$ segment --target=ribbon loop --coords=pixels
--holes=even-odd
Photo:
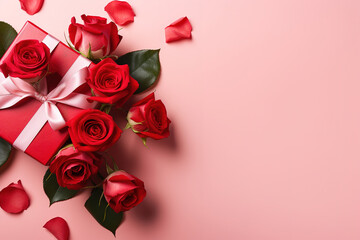
[[[57,102],[83,109],[94,107],[94,103],[90,103],[87,99],[89,96],[83,94],[73,93],[76,89],[85,83],[88,72],[87,68],[82,68],[74,74],[71,78],[67,78],[67,81],[62,81],[59,86],[46,95],[39,93],[45,91],[41,88],[38,92],[33,86],[18,78],[12,78],[8,77],[1,82],[0,95],[0,109],[10,108],[20,101],[26,98],[31,97],[45,104],[45,112],[48,121],[53,130],[58,130],[65,126],[65,121],[56,105]]]

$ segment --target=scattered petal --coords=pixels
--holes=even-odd
[[[45,0],[19,0],[21,5],[21,9],[22,9],[28,13],[29,15],[33,15],[40,11],[43,5],[44,1]]]
[[[128,24],[129,23],[134,22],[134,18],[135,14],[130,4],[124,1],[111,1],[105,8],[105,10],[113,21],[118,25],[123,26]]]
[[[183,39],[190,39],[191,37],[192,26],[191,25],[187,17],[183,17],[174,22],[165,28],[165,30],[166,42],[169,43],[175,41],[177,41]]]
[[[3,189],[0,193],[0,207],[5,211],[9,213],[12,213],[17,214],[22,212],[28,208],[30,204],[30,200],[21,183],[21,180],[19,180],[18,183],[12,183],[8,186]]]
[[[67,223],[63,218],[59,217],[55,217],[47,222],[43,227],[45,228],[51,233],[59,240],[68,240],[69,238],[70,232],[69,227]]]

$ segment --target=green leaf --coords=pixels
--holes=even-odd
[[[91,48],[91,44],[89,41],[89,45],[88,54],[86,57],[91,60],[93,60],[94,59],[92,55]]]
[[[112,105],[110,104],[104,104],[104,103],[101,105],[99,110],[107,114],[109,114],[112,108]]]
[[[157,80],[160,73],[160,68],[159,53],[160,49],[155,50],[141,50],[128,53],[118,58],[116,62],[121,65],[126,64],[128,65],[130,70],[130,74],[139,84],[139,89],[134,93],[140,93],[150,88]]]
[[[0,139],[0,167],[5,164],[8,159],[10,155],[11,150],[12,148],[10,144],[1,138]]]
[[[43,179],[43,186],[44,190],[50,201],[50,205],[51,205],[56,202],[66,200],[71,198],[75,196],[79,191],[77,190],[71,190],[67,188],[59,186],[58,181],[57,183],[56,175],[50,172],[50,170],[48,169]]]
[[[112,174],[114,171],[106,162],[106,170],[108,175]]]
[[[126,130],[130,128],[131,128],[131,127],[130,123],[127,123],[124,129],[125,130]]]
[[[145,146],[147,147],[147,138],[141,138],[144,145]]]
[[[10,25],[4,22],[0,21],[0,58],[2,57],[13,41],[17,35],[17,33],[15,29]]]
[[[85,206],[86,208],[97,221],[97,222],[105,228],[112,232],[115,237],[116,229],[118,228],[122,221],[124,216],[123,212],[117,213],[110,207],[108,207],[108,203],[103,196],[103,191],[101,188],[97,188],[92,191],[91,195],[87,201],[86,200]]]
[[[120,170],[118,166],[114,160],[113,158],[113,163],[114,169],[115,171],[119,171]]]

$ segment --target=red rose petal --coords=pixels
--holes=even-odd
[[[22,185],[20,180],[19,179],[18,183],[12,183],[8,186],[3,189],[0,193],[0,207],[5,211],[9,213],[13,213],[15,214],[20,213],[27,209],[28,208],[30,204],[30,200]]]
[[[29,15],[33,15],[40,11],[43,5],[44,1],[45,0],[19,0],[21,5],[21,9],[22,9],[28,13]]]
[[[128,24],[129,23],[134,22],[134,18],[135,14],[130,4],[124,1],[111,1],[105,8],[105,10],[113,21],[118,25],[123,26]]]
[[[69,238],[70,232],[69,227],[67,223],[63,218],[59,217],[55,217],[47,222],[43,227],[45,228],[51,233],[59,240],[68,240]]]
[[[165,30],[166,42],[169,43],[175,41],[177,41],[183,39],[190,39],[191,37],[192,26],[191,25],[187,17],[183,17],[174,22],[165,28]]]

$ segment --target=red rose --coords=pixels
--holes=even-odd
[[[164,105],[161,100],[155,100],[154,93],[152,93],[145,98],[134,104],[130,109],[127,116],[128,123],[134,132],[138,134],[141,138],[145,138],[149,137],[155,139],[160,139],[165,138],[169,136],[169,125],[171,122],[167,117],[166,109]]]
[[[56,174],[58,184],[63,187],[70,189],[77,190],[82,188],[87,185],[92,176],[96,175],[100,164],[100,160],[95,155],[91,153],[81,152],[73,147],[71,146],[60,151],[60,153],[56,155],[55,159],[51,162],[50,167],[50,171]]]
[[[116,49],[122,38],[122,36],[118,35],[118,30],[114,22],[107,23],[107,19],[102,17],[94,16],[90,16],[82,15],[81,17],[85,24],[83,25],[76,23],[75,17],[72,18],[71,23],[69,27],[69,37],[75,48],[88,58],[93,58],[97,59],[108,55]]]
[[[84,110],[79,114],[67,122],[69,132],[73,145],[74,143],[75,148],[81,151],[104,151],[116,142],[120,137],[122,131],[115,123],[111,116],[101,111],[93,109]]]
[[[104,181],[103,186],[104,196],[107,201],[109,205],[114,211],[118,213],[120,212],[129,210],[137,205],[142,202],[142,201],[146,195],[146,192],[144,187],[144,183],[139,179],[123,171],[116,171],[108,176]]]
[[[9,74],[12,77],[23,79],[29,83],[33,83],[39,80],[44,77],[48,70],[48,66],[50,58],[50,51],[48,47],[43,43],[36,40],[24,40],[17,43],[14,47],[9,55],[0,67],[1,70],[6,78]]]
[[[93,90],[96,96],[90,97],[89,100],[97,101],[103,103],[111,104],[115,104],[119,107],[123,105],[133,94],[137,90],[139,86],[138,82],[131,77],[129,73],[129,69],[128,65],[119,65],[115,63],[111,58],[107,58],[91,68],[90,69],[90,74],[87,80],[88,83]]]

